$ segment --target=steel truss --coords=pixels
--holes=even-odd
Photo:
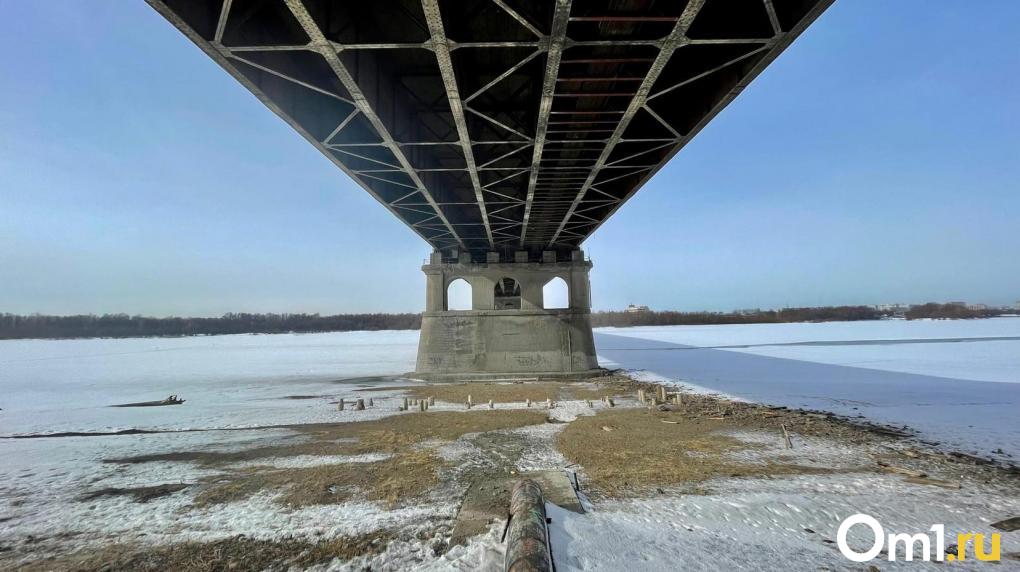
[[[384,206],[438,250],[464,249],[481,257],[485,251],[576,249],[790,44],[834,0],[691,0],[669,4],[644,0],[626,2],[554,0],[376,0],[369,4],[322,0],[147,0],[153,7]]]

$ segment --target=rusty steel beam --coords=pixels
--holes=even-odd
[[[567,38],[566,34],[571,6],[571,0],[556,0],[551,32],[548,42],[546,68],[543,82],[533,149],[531,173],[530,173],[520,237],[521,247],[525,242],[535,195],[535,188],[539,174],[540,162],[546,139],[546,134],[558,76],[560,61]]]
[[[570,18],[570,22],[668,22],[672,23],[677,21],[678,17],[662,16],[625,16],[606,15],[602,16],[579,16]]]
[[[395,157],[427,202],[434,205],[435,213],[448,228],[450,233],[462,247],[466,248],[465,244],[422,181],[393,137],[350,72],[340,60],[334,45],[325,36],[300,0],[284,0],[286,5],[311,41],[308,47],[321,55],[353,99],[354,104],[364,117],[369,121],[388,149]]]
[[[622,81],[627,82],[638,81],[642,81],[644,77],[636,76],[631,76],[615,77],[611,76],[609,77],[575,77],[559,78],[555,81],[562,83],[591,82],[603,82]]]
[[[163,0],[145,0],[151,7],[250,92],[271,111],[294,129],[298,134],[309,142],[335,165],[400,220],[405,220],[394,207],[369,186],[361,177],[330,152],[329,146],[325,145],[287,113],[257,85],[238,70],[231,62],[232,52],[218,42],[207,41],[176,13],[165,4]],[[218,33],[222,34],[229,16],[229,6],[221,11],[217,26]],[[436,238],[427,236],[412,226],[412,231],[430,244]],[[307,49],[304,45],[299,49]]]
[[[660,170],[720,112],[736,98],[738,94],[775,60],[791,43],[832,5],[835,0],[819,0],[797,23],[788,30],[780,32],[771,42],[770,48],[765,54],[732,90],[705,115],[698,122],[656,166],[643,175],[640,181],[628,190],[623,196],[618,198],[619,202],[588,232],[589,236],[596,231]],[[606,194],[592,185],[591,189],[602,194]]]
[[[561,221],[549,244],[555,243],[586,193],[600,173],[616,146],[623,138],[623,134],[638,111],[643,107],[652,87],[655,83],[676,49],[688,42],[685,34],[704,5],[705,0],[690,0],[668,36],[664,41],[647,75],[629,104],[614,132],[610,137],[589,176],[578,192],[575,200]]]
[[[564,92],[554,94],[553,97],[576,98],[603,97],[633,97],[637,93],[613,92]]]
[[[471,143],[463,107],[450,54],[450,43],[446,36],[438,0],[422,0],[422,5],[431,36],[431,45],[437,60],[461,147],[484,227],[491,247],[494,247],[492,231]]]
[[[589,64],[593,63],[597,64],[618,63],[649,63],[654,61],[654,58],[581,58],[577,59],[565,59],[561,60],[561,65],[566,64]]]

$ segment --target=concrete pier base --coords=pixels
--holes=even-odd
[[[490,253],[485,262],[474,262],[466,254],[451,260],[436,252],[422,268],[427,277],[426,310],[423,314],[415,377],[433,380],[468,380],[515,379],[529,377],[580,377],[598,372],[590,316],[589,274],[592,264],[576,250],[568,260],[557,260],[555,252],[544,253],[541,261],[529,261],[526,253],[517,253],[513,262],[501,262],[497,253]],[[450,310],[450,284],[462,279],[471,286],[471,309]],[[567,302],[564,308],[548,308],[542,289],[557,279],[562,280]]]

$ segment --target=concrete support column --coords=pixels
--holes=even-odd
[[[574,269],[570,273],[570,279],[568,280],[570,308],[574,309],[590,311],[591,306],[590,295],[589,268],[579,271]]]
[[[444,276],[442,271],[437,269],[433,269],[425,272],[426,276],[426,299],[425,308],[427,312],[434,312],[446,310],[446,286]]]
[[[543,302],[543,290],[544,282],[539,278],[533,276],[529,276],[525,278],[517,278],[521,288],[522,297],[521,304],[521,310],[538,309],[542,309],[544,305]]]
[[[494,304],[495,280],[484,276],[477,275],[473,275],[465,278],[472,285],[472,310],[493,310]]]
[[[432,379],[479,379],[510,376],[579,376],[593,373],[597,368],[589,307],[588,278],[591,262],[573,257],[568,261],[545,256],[542,262],[533,262],[520,255],[514,262],[493,262],[495,257],[486,256],[486,262],[465,262],[465,256],[452,263],[432,258],[422,269],[427,277],[426,310],[423,314],[416,375]],[[463,277],[472,287],[472,311],[446,311],[446,291],[449,281]],[[562,309],[543,309],[543,287],[555,277],[565,278],[570,292],[570,307]],[[521,309],[495,309],[495,286],[502,278],[513,278],[521,288]]]

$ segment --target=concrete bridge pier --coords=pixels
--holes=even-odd
[[[513,260],[502,260],[499,252],[487,252],[485,261],[473,260],[469,252],[434,252],[422,269],[427,278],[426,310],[423,315],[415,376],[426,379],[482,379],[529,377],[579,377],[594,373],[598,368],[591,325],[589,275],[592,265],[579,249],[566,254],[546,250],[537,261],[525,251],[513,252]],[[464,280],[471,289],[470,309],[451,309],[450,288],[458,280]],[[554,308],[544,294],[555,289],[566,292],[564,307]]]

